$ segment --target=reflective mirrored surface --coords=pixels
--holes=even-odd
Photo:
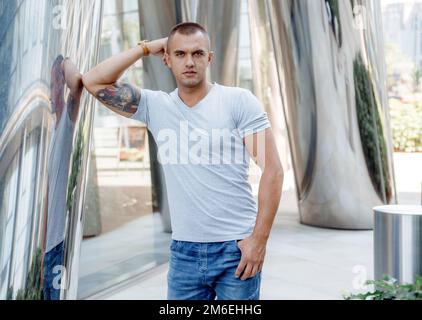
[[[372,209],[373,205],[396,201],[392,171],[392,152],[387,109],[386,90],[384,82],[384,58],[379,1],[339,1],[333,0],[317,1],[297,0],[285,1],[266,1],[267,20],[271,26],[271,34],[261,33],[261,37],[271,37],[276,59],[278,77],[288,129],[300,211],[301,222],[312,225],[337,228],[366,229],[373,228]]]
[[[82,207],[84,195],[92,118],[92,99],[82,92],[81,72],[85,71],[97,62],[99,28],[101,20],[101,1],[84,1],[79,2],[22,0],[22,1],[1,1],[0,24],[7,27],[1,29],[0,38],[1,83],[0,102],[0,299],[71,299],[76,297],[76,290],[80,241],[82,236]]]
[[[168,246],[171,233],[169,213],[166,198],[164,180],[154,151],[155,143],[144,124],[116,114],[97,102],[95,106],[95,115],[87,190],[87,195],[84,207],[85,220],[79,271],[78,299],[102,298],[106,291],[168,261]],[[169,5],[165,12],[175,12],[174,4],[167,1],[158,2],[131,0],[104,1],[100,46],[100,62],[113,55],[135,46],[140,39],[155,39],[163,36],[176,20],[174,15],[166,16],[164,20],[148,19],[152,13]],[[164,67],[159,59],[149,58],[140,60],[123,75],[120,81],[126,81],[139,87],[156,89],[161,88],[172,88],[174,84],[169,70]]]

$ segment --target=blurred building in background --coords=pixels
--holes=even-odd
[[[384,21],[388,21],[389,22],[384,24],[385,43],[395,43],[402,52],[404,54],[414,63],[420,68],[422,68],[422,0],[389,0],[382,2],[382,13]]]
[[[389,101],[394,152],[411,152],[415,154],[422,151],[422,0],[386,0],[381,2],[384,22],[383,27],[385,42],[387,78],[386,76]]]

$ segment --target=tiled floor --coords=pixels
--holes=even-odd
[[[144,271],[164,263],[168,260],[168,244],[170,240],[171,234],[157,231],[162,229],[159,214],[154,214],[141,217],[112,231],[90,239],[83,240],[81,250],[81,257],[79,273],[78,298],[85,298],[116,284],[121,281],[125,281]]]
[[[341,295],[362,290],[361,286],[366,279],[371,279],[373,274],[372,239],[373,231],[350,231],[319,228],[302,225],[298,221],[295,196],[291,193],[284,193],[267,248],[267,253],[262,275],[261,299],[343,299]],[[99,299],[166,299],[166,280],[168,265],[166,263],[117,287],[90,298]],[[420,184],[422,180],[422,170],[419,165],[422,160],[422,154],[410,156],[395,153],[395,172],[399,203],[408,204],[420,204]]]
[[[261,299],[341,299],[343,291],[353,291],[353,286],[367,272],[370,278],[372,271],[372,231],[348,231],[310,227],[298,223],[298,217],[295,210],[291,210],[294,205],[294,195],[285,193],[283,204],[277,217],[268,244],[265,264],[262,275]],[[152,270],[146,274],[115,289],[93,297],[97,299],[166,299],[166,278],[168,266],[167,263]]]

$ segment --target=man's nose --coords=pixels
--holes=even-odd
[[[186,59],[186,63],[185,61],[187,67],[189,67],[194,66],[194,62],[192,58],[192,55],[188,54]]]

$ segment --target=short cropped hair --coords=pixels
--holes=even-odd
[[[190,35],[194,34],[198,32],[201,32],[208,40],[210,43],[210,38],[208,33],[204,27],[198,23],[194,22],[184,22],[176,25],[172,28],[169,34],[167,44],[167,50],[168,52],[169,44],[173,36],[177,33],[184,35]]]

